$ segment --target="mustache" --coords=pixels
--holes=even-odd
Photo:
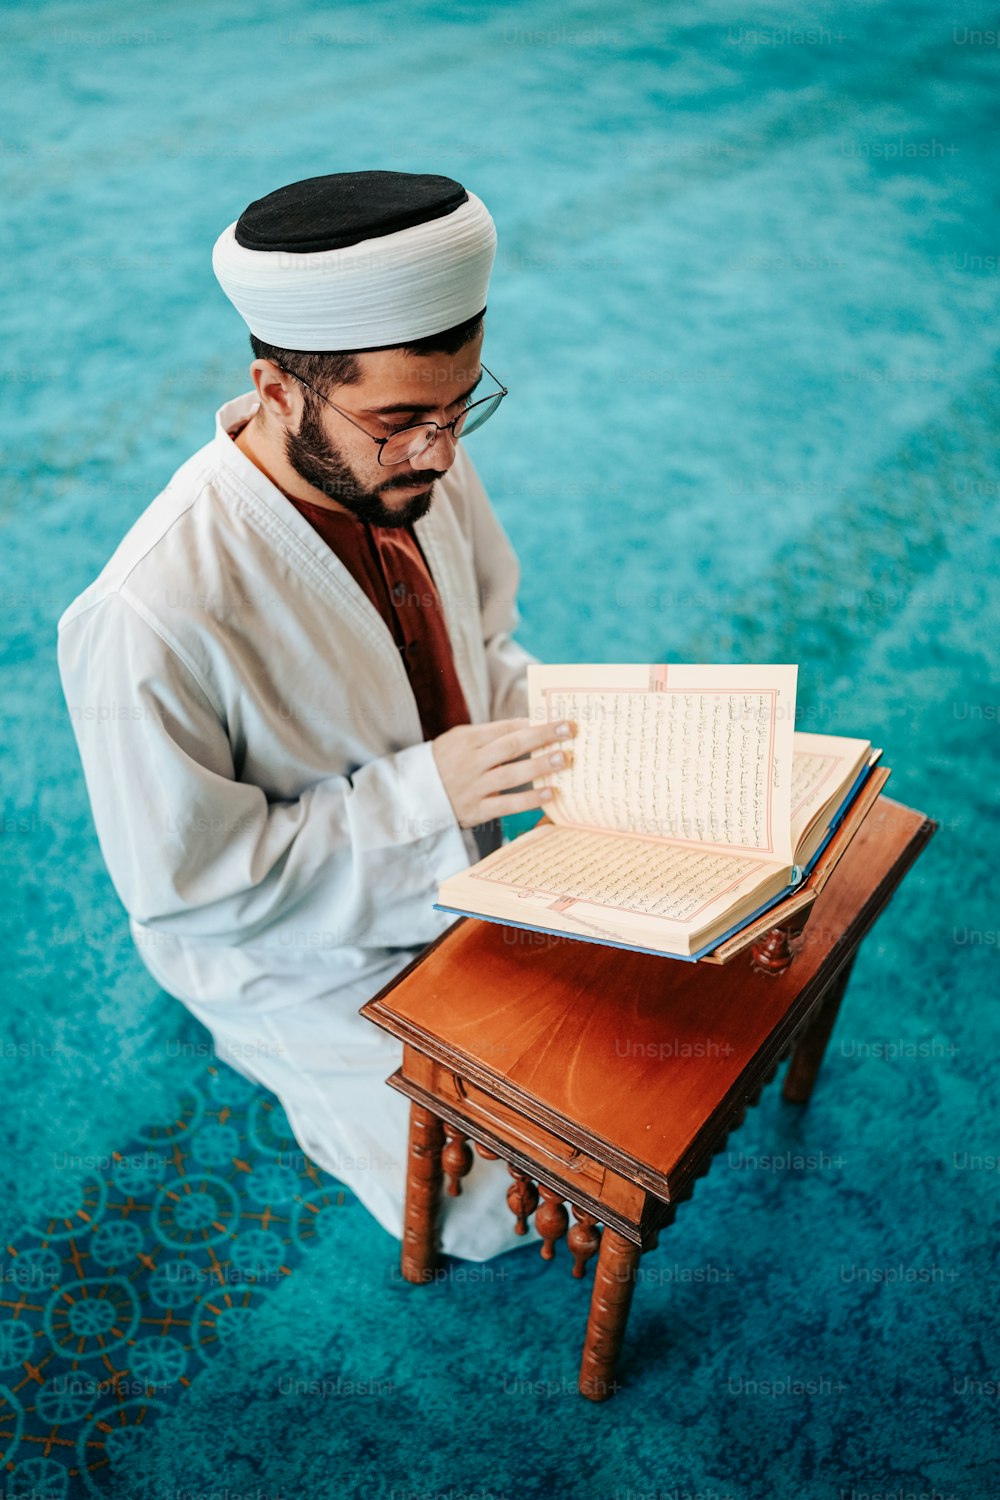
[[[382,487],[383,492],[395,489],[406,489],[417,486],[428,487],[443,476],[437,472],[426,476],[418,475],[412,475],[404,482],[396,482],[390,481]]]

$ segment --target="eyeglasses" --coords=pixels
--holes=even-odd
[[[476,401],[465,407],[450,423],[442,424],[427,422],[409,425],[394,432],[387,437],[376,438],[347,413],[330,401],[301,377],[288,370],[284,371],[345,418],[378,445],[378,462],[384,466],[392,466],[417,459],[434,443],[440,431],[450,431],[455,440],[482,426],[495,412],[508,391],[484,364],[482,367],[500,387],[499,392]]]

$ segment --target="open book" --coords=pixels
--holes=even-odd
[[[534,781],[554,788],[545,821],[441,884],[436,908],[517,926],[688,959],[700,958],[805,879],[880,754],[866,740],[795,731],[796,665],[624,665],[528,666],[529,716],[535,721],[573,719],[578,733],[565,743],[571,764]]]

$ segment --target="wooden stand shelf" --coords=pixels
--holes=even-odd
[[[807,885],[712,959],[691,963],[461,918],[360,1010],[405,1043],[402,1067],[387,1081],[412,1101],[402,1274],[415,1283],[433,1278],[441,1188],[457,1193],[477,1154],[506,1160],[512,1177],[507,1201],[521,1226],[534,1214],[546,1260],[565,1236],[579,1276],[596,1255],[595,1279],[579,1381],[580,1393],[598,1402],[618,1389],[615,1373],[641,1254],[651,1249],[786,1055],[792,1053],[783,1098],[802,1105],[811,1093],[859,945],[938,824],[880,794],[882,771],[861,814],[838,834]]]

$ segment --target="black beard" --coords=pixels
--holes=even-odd
[[[284,437],[285,457],[299,476],[326,496],[342,505],[360,520],[371,525],[396,528],[411,525],[426,514],[432,502],[431,486],[439,476],[436,472],[426,476],[407,472],[404,483],[408,486],[426,477],[427,489],[410,497],[400,508],[390,508],[380,499],[380,490],[402,489],[402,482],[389,480],[373,492],[362,486],[350,466],[328,439],[311,405],[304,407],[298,434],[292,434],[286,428]]]

